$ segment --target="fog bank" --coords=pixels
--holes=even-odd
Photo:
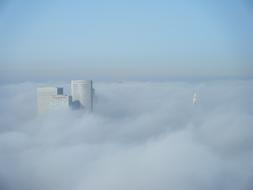
[[[27,83],[7,85],[1,85],[0,115],[0,190],[7,190],[81,190],[85,189],[94,190],[107,189],[114,190],[138,190],[142,189],[151,190],[165,190],[169,189],[180,190],[226,189],[235,190],[248,190],[253,189],[253,126],[253,99],[253,81],[228,80],[226,81],[212,81],[199,83],[177,82],[148,82],[94,83],[97,99],[93,114],[83,114],[77,111],[60,112],[54,112],[44,115],[36,116],[36,88],[40,84],[32,83]],[[199,97],[197,105],[192,105],[192,96],[195,91]]]

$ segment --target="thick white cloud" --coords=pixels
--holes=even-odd
[[[35,91],[38,84],[28,83],[1,86],[0,117],[0,189],[7,190],[81,190],[120,189],[124,190],[155,189],[162,190],[173,189],[177,190],[228,189],[235,190],[240,189],[247,190],[253,188],[253,126],[253,110],[252,103],[253,81],[210,81],[201,83],[163,82],[155,82],[95,83],[96,92],[98,100],[93,114],[82,114],[78,112],[56,112],[41,116],[36,116],[36,95]],[[194,91],[198,91],[199,99],[198,104],[194,106],[191,99]]]

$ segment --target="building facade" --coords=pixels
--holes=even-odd
[[[84,109],[89,112],[92,112],[93,110],[93,98],[94,90],[92,84],[92,80],[72,80],[71,83],[71,87],[72,103],[72,107],[77,109],[79,108]]]
[[[63,109],[68,109],[71,103],[71,97],[66,95],[63,95],[63,88],[53,87],[39,87],[41,88],[37,88],[37,99],[38,109],[38,113],[44,113],[52,110]]]
[[[49,110],[66,110],[70,108],[71,104],[71,97],[66,95],[54,95],[53,97],[52,95],[48,106]]]

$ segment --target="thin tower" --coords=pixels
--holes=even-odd
[[[197,96],[196,91],[193,95],[193,100],[192,98],[193,105],[196,105],[197,103]]]

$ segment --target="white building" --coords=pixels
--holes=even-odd
[[[69,108],[71,104],[71,97],[66,95],[53,95],[55,96],[51,96],[51,99],[48,106],[49,110],[65,110],[69,109]]]
[[[75,108],[81,108],[86,110],[90,112],[93,111],[93,98],[94,90],[92,86],[92,80],[72,80],[71,83],[71,88],[72,102],[72,106]]]
[[[51,87],[39,87],[41,88],[37,88],[37,99],[38,109],[38,113],[42,113],[47,112],[51,110],[62,109],[68,109],[71,103],[71,97],[64,95],[63,94],[63,88]]]

